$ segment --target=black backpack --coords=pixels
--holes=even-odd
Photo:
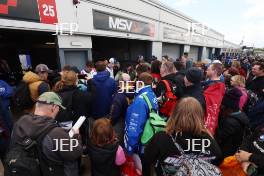
[[[56,125],[52,125],[39,135],[36,140],[34,140],[30,138],[25,138],[22,143],[16,143],[15,146],[11,148],[8,152],[4,161],[4,168],[5,176],[44,176],[59,175],[57,174],[63,175],[63,164],[58,162],[58,163],[53,162],[48,160],[44,155],[42,151],[41,143],[44,138],[50,131],[56,127]]]
[[[29,86],[29,84],[23,81],[21,81],[18,86],[15,90],[12,101],[14,109],[19,111],[20,110],[24,110],[33,107],[34,103],[34,102],[31,97]]]
[[[248,98],[248,99],[243,109],[247,114],[252,111],[257,104],[258,104],[259,98],[256,93],[255,93],[251,90],[247,90]]]

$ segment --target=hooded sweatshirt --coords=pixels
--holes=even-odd
[[[120,175],[120,171],[117,165],[115,165],[116,154],[118,147],[118,142],[116,142],[113,144],[108,144],[104,146],[100,147],[93,144],[89,140],[88,149],[88,150],[91,161],[92,176],[118,176]]]
[[[112,102],[112,98],[113,94],[117,91],[117,87],[116,83],[114,79],[110,78],[110,73],[107,71],[103,71],[96,74],[92,80],[96,88],[96,93],[94,97],[95,97],[92,103],[92,117],[96,119],[107,115],[110,113],[110,109]]]

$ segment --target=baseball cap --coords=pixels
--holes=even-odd
[[[214,64],[218,64],[216,63],[221,64],[223,63],[219,60],[215,60],[211,63]]]
[[[50,71],[47,65],[43,64],[38,64],[35,69],[36,74],[37,73],[44,72],[49,72]]]
[[[109,63],[115,64],[116,61],[115,58],[110,58],[109,61]]]
[[[57,93],[51,92],[44,92],[46,93],[41,94],[38,99],[37,102],[45,104],[56,105],[57,105],[63,109],[67,109],[62,105],[62,101],[61,97],[56,94]]]

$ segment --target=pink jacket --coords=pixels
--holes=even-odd
[[[239,105],[240,110],[242,111],[245,104],[246,104],[248,99],[248,95],[246,89],[242,87],[236,87],[241,91],[242,95],[240,98]]]

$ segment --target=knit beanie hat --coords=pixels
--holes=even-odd
[[[240,98],[242,95],[241,91],[239,89],[235,88],[234,88],[230,90],[224,95],[222,102],[222,106],[223,105],[226,107],[230,108],[235,111],[239,111],[239,106]]]
[[[200,83],[203,77],[203,74],[201,70],[197,68],[193,67],[189,69],[188,69],[186,73],[186,77],[188,81],[194,84],[199,83]]]

